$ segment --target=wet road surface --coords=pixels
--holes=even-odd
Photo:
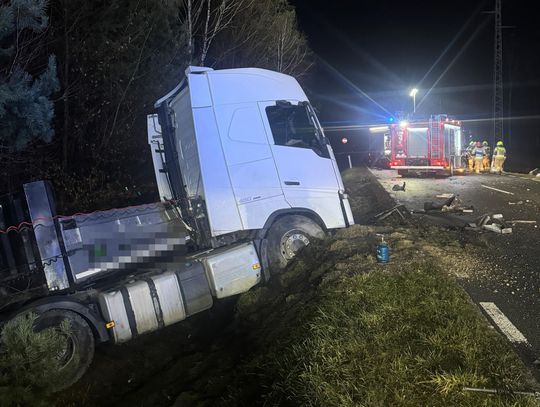
[[[514,224],[512,234],[503,235],[485,231],[482,236],[487,242],[487,246],[481,255],[485,261],[487,272],[481,272],[461,282],[469,294],[498,329],[507,336],[527,363],[538,360],[540,352],[540,226],[540,178],[506,174],[501,176],[492,174],[456,176],[448,178],[401,178],[394,170],[371,170],[383,186],[397,202],[406,205],[408,209],[423,209],[425,201],[437,201],[436,194],[454,193],[465,206],[474,205],[474,213],[463,217],[473,221],[483,214],[502,214],[506,221],[515,220],[536,221],[537,225],[528,223]],[[405,191],[393,191],[392,186],[406,183]]]

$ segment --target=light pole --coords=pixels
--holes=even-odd
[[[414,88],[412,88],[410,93],[409,94],[413,99],[413,113],[416,113],[416,94],[418,93],[418,89]]]
[[[417,88],[413,88],[410,92],[409,96],[413,97],[413,113],[415,113],[416,104],[415,102],[415,98],[418,91],[418,89]]]

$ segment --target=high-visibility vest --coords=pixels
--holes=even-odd
[[[475,158],[478,159],[483,158],[484,154],[484,149],[481,147],[477,147],[474,152]]]
[[[494,149],[494,156],[501,157],[505,157],[506,153],[506,149],[504,147],[498,146]]]

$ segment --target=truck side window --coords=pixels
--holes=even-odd
[[[275,145],[295,147],[311,149],[317,154],[323,157],[329,157],[328,150],[322,139],[320,132],[314,123],[314,119],[310,116],[309,111],[307,106],[303,104],[294,105],[290,104],[277,104],[279,105],[265,107],[269,123],[272,133]]]

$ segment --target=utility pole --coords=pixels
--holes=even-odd
[[[494,138],[493,145],[500,140],[504,141],[504,128],[503,119],[504,115],[503,84],[503,60],[502,37],[502,23],[501,0],[495,0],[495,24],[494,47],[494,85],[493,108],[493,136]]]

